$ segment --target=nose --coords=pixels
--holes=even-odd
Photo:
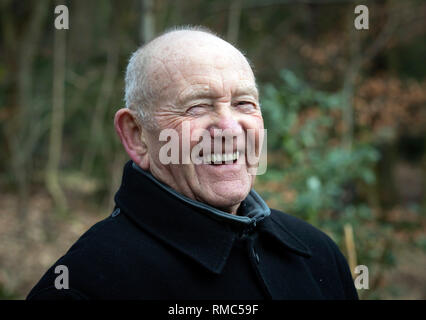
[[[242,134],[243,130],[238,118],[232,111],[229,106],[224,107],[217,111],[217,116],[215,120],[212,124],[208,129],[210,133],[211,137],[217,137],[218,135],[224,137],[230,136],[235,137]]]

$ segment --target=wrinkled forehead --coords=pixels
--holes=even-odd
[[[234,47],[222,40],[212,41],[208,41],[204,40],[200,41],[196,39],[182,39],[182,40],[165,46],[164,49],[159,52],[159,56],[163,58],[164,61],[187,64],[194,63],[199,63],[204,61],[208,63],[214,62],[215,66],[219,68],[229,67],[231,65],[242,68],[250,68],[244,56]]]
[[[233,52],[228,53],[226,52],[214,51],[203,48],[200,50],[195,50],[185,53],[179,52],[178,54],[170,55],[160,62],[164,71],[166,71],[166,76],[175,81],[181,77],[184,77],[187,82],[190,77],[201,77],[206,76],[211,77],[220,76],[225,80],[235,77],[243,79],[249,79],[254,81],[254,77],[251,69],[249,65],[243,57],[237,55]]]
[[[189,37],[181,37],[177,39],[172,39],[158,43],[151,56],[154,67],[151,72],[153,83],[156,87],[162,91],[170,86],[170,83],[175,83],[183,80],[190,82],[191,79],[204,77],[219,76],[223,78],[234,78],[254,82],[254,76],[250,66],[243,54],[230,44],[220,39],[213,37],[203,37],[191,36]]]

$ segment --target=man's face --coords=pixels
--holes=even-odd
[[[147,135],[149,145],[150,169],[153,175],[179,192],[189,197],[229,212],[235,213],[240,203],[247,195],[253,184],[255,175],[250,174],[244,157],[247,130],[251,129],[257,136],[263,127],[263,121],[258,100],[258,95],[253,74],[246,60],[234,47],[217,42],[196,44],[192,43],[178,48],[163,48],[167,51],[178,50],[179,54],[171,54],[159,62],[153,76],[157,81],[159,98],[153,111],[154,118],[159,128],[151,131]],[[227,142],[231,141],[231,154],[235,157],[237,150],[242,158],[231,163],[223,164],[206,163],[198,164],[183,164],[181,160],[191,156],[183,150],[183,144],[188,143],[190,151],[199,141],[188,141],[189,137],[181,134],[186,125],[191,135],[200,130],[207,130],[211,139],[211,155],[200,154],[205,160],[219,154],[223,156],[225,149],[224,138],[218,130],[229,134]],[[161,148],[165,142],[159,142],[159,135],[162,129],[173,129],[177,131],[180,139],[179,147],[181,156],[179,164],[163,164],[159,156]],[[216,146],[220,146],[222,150],[215,149],[214,137],[216,137]]]

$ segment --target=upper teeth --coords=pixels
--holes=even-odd
[[[238,160],[239,156],[239,151],[237,151],[232,153],[214,154],[209,154],[204,156],[204,163],[211,163],[211,162],[215,163],[219,163],[223,161],[231,161]]]

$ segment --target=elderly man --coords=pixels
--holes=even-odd
[[[126,73],[126,107],[116,113],[114,125],[130,160],[125,166],[121,185],[115,197],[116,207],[109,217],[93,226],[47,272],[29,294],[28,299],[346,299],[358,299],[346,260],[330,238],[310,225],[294,217],[269,208],[259,195],[252,189],[256,172],[247,160],[247,144],[253,144],[258,154],[262,139],[263,122],[254,75],[246,58],[235,47],[206,30],[198,28],[186,28],[167,32],[136,51],[131,58]],[[183,146],[190,151],[199,146],[201,133],[206,147],[198,150],[192,158]],[[178,161],[170,161],[169,155],[177,150]],[[179,138],[172,141],[173,135],[164,135],[165,130],[176,133]],[[249,139],[247,134],[252,129],[255,139]],[[167,153],[163,148],[170,143]]]

